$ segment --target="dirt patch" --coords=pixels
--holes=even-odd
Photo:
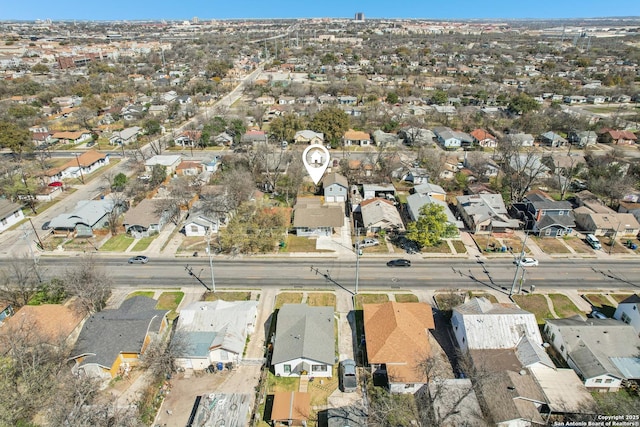
[[[542,238],[534,237],[533,240],[545,253],[554,254],[565,254],[570,253],[570,251],[561,239],[553,238]]]

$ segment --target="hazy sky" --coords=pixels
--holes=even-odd
[[[362,12],[369,18],[428,18],[438,19],[495,18],[552,18],[630,16],[640,16],[640,0],[634,0],[528,0],[398,0],[392,1],[384,0],[315,0],[238,0],[234,1],[206,0],[111,0],[105,1],[83,0],[3,0],[0,9],[0,20],[20,19],[24,20],[43,19],[135,20],[140,19],[189,19],[196,16],[202,19],[333,17],[352,18],[355,12]]]

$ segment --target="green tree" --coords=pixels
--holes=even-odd
[[[149,119],[144,122],[143,127],[148,135],[155,135],[160,133],[161,131],[161,125],[159,121],[155,119]]]
[[[333,147],[337,146],[342,137],[349,127],[349,117],[344,111],[337,107],[327,107],[315,114],[310,124],[310,128],[315,131],[323,133],[326,141],[330,142]]]
[[[50,70],[49,67],[44,64],[40,63],[36,64],[31,68],[32,73],[37,74],[45,74],[49,73]]]
[[[396,104],[399,102],[399,98],[396,92],[389,92],[386,97],[386,102],[390,104]]]
[[[302,119],[296,115],[292,114],[288,114],[281,117],[277,117],[272,120],[269,126],[270,133],[277,141],[293,141],[296,132],[304,128],[304,123]]]
[[[436,104],[438,105],[442,105],[446,103],[448,99],[448,94],[444,91],[440,90],[436,90],[431,97],[432,101]]]
[[[17,104],[19,105],[13,105],[8,108],[8,114],[14,118],[21,119],[38,116],[38,110],[31,106],[27,105],[23,105]]]
[[[537,110],[540,108],[540,104],[534,99],[530,96],[525,93],[520,93],[520,94],[513,96],[508,104],[508,108],[515,113],[522,114]]]
[[[0,147],[10,149],[20,159],[25,151],[26,152],[32,151],[33,147],[33,143],[31,141],[31,136],[28,129],[23,128],[14,123],[6,121],[0,122]]]
[[[126,185],[127,181],[127,176],[123,173],[118,173],[114,178],[112,186],[115,191],[123,191]]]
[[[215,135],[219,134],[225,131],[226,131],[228,125],[226,120],[223,117],[219,116],[215,116],[209,123],[205,125],[205,128],[209,128],[211,133]]]
[[[223,61],[218,61],[214,60],[207,63],[205,70],[208,78],[216,78],[214,77],[222,78],[226,77],[227,71],[233,67],[229,62]]]
[[[421,207],[417,221],[409,223],[407,229],[407,238],[415,242],[421,247],[431,247],[439,244],[443,238],[452,237],[456,235],[457,229],[455,225],[448,222],[444,207],[435,203],[429,203]]]

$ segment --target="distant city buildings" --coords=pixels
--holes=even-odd
[[[365,20],[365,16],[363,12],[356,12],[355,15],[354,20],[360,22],[364,22]]]

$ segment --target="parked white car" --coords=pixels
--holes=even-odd
[[[536,266],[538,266],[538,260],[529,257],[525,257],[518,260],[517,263],[518,264],[523,267]]]

